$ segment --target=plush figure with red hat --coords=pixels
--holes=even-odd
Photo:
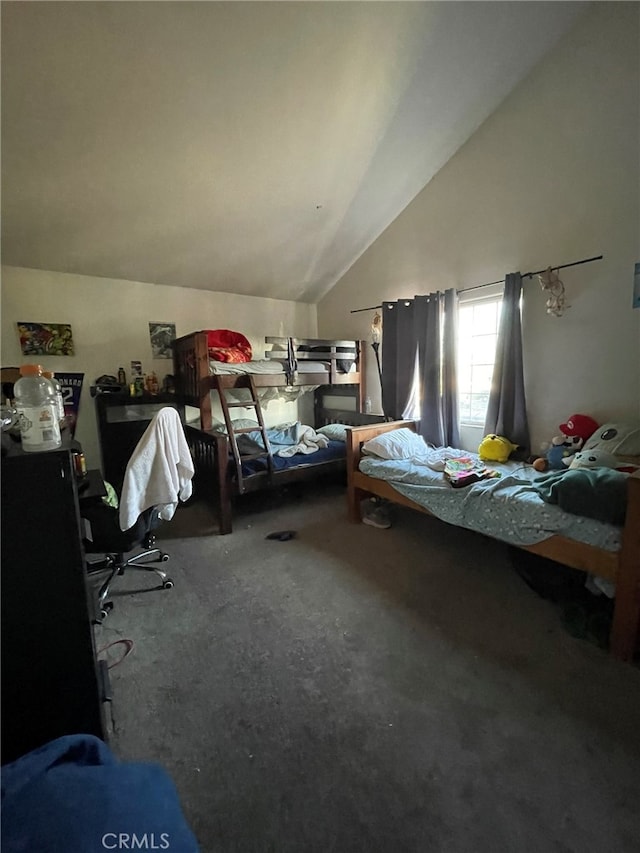
[[[566,422],[559,425],[560,435],[553,438],[545,457],[540,457],[533,461],[533,466],[537,471],[556,470],[564,469],[570,465],[572,456],[581,450],[584,444],[598,428],[598,423],[588,415],[576,414],[568,418]]]
[[[564,423],[559,426],[560,431],[567,437],[577,436],[581,439],[583,444],[587,441],[598,428],[599,424],[594,419],[587,415],[579,414],[574,414]]]

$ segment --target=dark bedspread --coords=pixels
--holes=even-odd
[[[329,441],[328,446],[311,454],[299,454],[289,457],[273,456],[273,466],[275,471],[282,471],[294,468],[317,466],[327,462],[346,458],[346,446],[344,442],[338,441]],[[243,477],[253,474],[266,471],[268,467],[266,458],[253,459],[243,463],[242,468]],[[242,446],[239,439],[238,444]]]

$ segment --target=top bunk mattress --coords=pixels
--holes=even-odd
[[[359,467],[360,471],[368,476],[387,481],[396,490],[445,522],[473,530],[514,545],[534,545],[554,535],[558,535],[609,551],[617,551],[621,545],[622,528],[564,511],[557,505],[546,503],[532,485],[532,481],[541,475],[532,466],[519,462],[489,463],[490,467],[501,473],[500,478],[484,480],[464,487],[454,488],[445,480],[442,471],[433,470],[428,464],[411,459],[384,460],[373,456],[362,456]],[[452,456],[462,452],[448,448]],[[475,454],[464,452],[465,456],[475,457]]]
[[[210,359],[209,368],[211,375],[270,375],[286,373],[286,361],[280,361],[276,359],[265,359],[241,363],[228,363]],[[297,374],[329,374],[330,368],[329,363],[299,360],[297,370]],[[355,364],[349,369],[349,373],[357,373]]]

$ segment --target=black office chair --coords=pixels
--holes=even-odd
[[[167,573],[152,563],[166,563],[171,556],[155,546],[155,530],[161,522],[158,509],[153,507],[143,512],[134,526],[128,530],[123,532],[119,527],[118,510],[103,504],[98,504],[82,509],[82,514],[91,526],[91,540],[85,539],[85,551],[89,554],[100,554],[103,558],[95,561],[88,560],[88,572],[90,577],[106,573],[106,578],[100,585],[98,591],[98,603],[100,619],[104,619],[113,608],[113,602],[107,600],[113,583],[119,575],[123,575],[127,569],[132,569],[155,573],[162,583],[149,589],[171,589],[174,585]],[[130,554],[140,546],[145,549],[138,553]]]
[[[195,471],[178,413],[173,407],[163,407],[154,416],[133,452],[125,473],[119,510],[101,503],[83,507],[82,513],[91,526],[91,539],[85,542],[85,550],[91,554],[102,554],[104,558],[88,565],[90,575],[107,571],[107,578],[99,587],[98,598],[101,619],[112,609],[112,603],[107,601],[112,583],[118,575],[123,575],[128,568],[156,573],[162,582],[155,589],[170,589],[174,582],[155,563],[168,561],[169,555],[155,547],[154,531],[163,519],[170,520],[180,500],[188,500],[192,491],[191,480]],[[145,548],[141,553],[130,554],[138,546]]]

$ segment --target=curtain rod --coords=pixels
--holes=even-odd
[[[603,259],[603,255],[593,257],[580,260],[580,261],[568,263],[551,267],[552,270],[558,270],[595,261]],[[498,284],[504,283],[504,279],[462,289],[455,291],[459,293],[467,292]],[[356,313],[380,309],[384,306],[378,305],[367,308],[353,309],[349,313]],[[522,278],[530,277],[544,273],[547,268],[541,270],[528,272],[522,274]]]

